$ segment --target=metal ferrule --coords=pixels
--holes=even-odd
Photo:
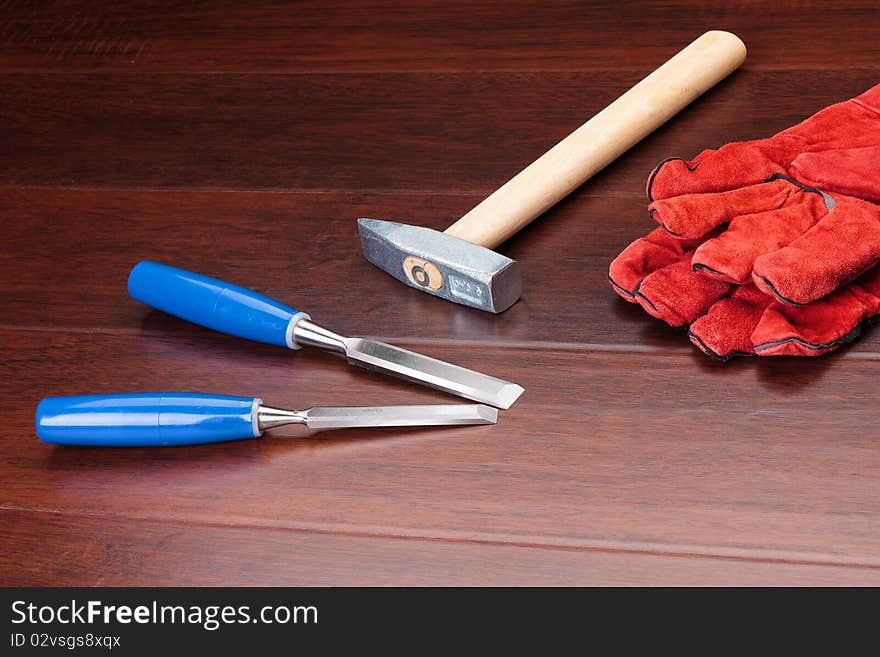
[[[296,324],[293,330],[293,339],[296,344],[303,345],[313,346],[342,353],[346,353],[345,338],[326,329],[308,320],[303,319]]]
[[[260,406],[257,411],[257,425],[260,433],[267,430],[278,427],[293,424],[307,424],[307,415],[306,411],[294,411],[264,406]]]

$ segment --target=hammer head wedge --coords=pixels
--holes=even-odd
[[[408,285],[444,299],[490,312],[499,313],[511,306],[521,295],[521,275],[517,262],[488,249],[432,229],[373,219],[360,218],[358,225],[365,256],[371,263]]]

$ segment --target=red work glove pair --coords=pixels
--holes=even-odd
[[[779,355],[819,355],[857,338],[863,324],[880,315],[880,141],[880,84],[859,97],[825,108],[805,121],[768,139],[728,144],[717,150],[706,150],[690,161],[670,157],[654,169],[648,181],[649,214],[662,226],[629,246],[612,262],[608,276],[616,293],[629,301],[637,302],[649,313],[675,326],[690,325],[690,340],[710,356],[724,360],[738,354]]]

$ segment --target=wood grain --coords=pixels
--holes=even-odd
[[[150,74],[0,74],[0,144],[0,185],[49,187],[349,191],[449,192],[487,195],[608,104],[664,60],[645,70],[547,73],[539,72],[437,74],[396,73],[383,75]],[[691,156],[730,141],[770,136],[829,104],[859,94],[877,82],[876,70],[863,70],[735,73],[584,187],[579,193],[632,195],[643,198],[644,180],[657,162],[671,155]]]
[[[707,586],[746,585],[766,586],[877,585],[880,581],[880,569],[731,559],[699,558],[594,550],[547,549],[524,546],[342,535],[291,530],[232,527],[7,511],[0,513],[0,520],[10,528],[0,539],[0,582],[5,585],[92,586],[332,586],[343,582],[352,586],[431,586],[440,582],[448,586],[533,585],[558,586]],[[28,554],[26,562],[13,557]]]
[[[877,83],[880,28],[873,3],[753,2],[430,2],[170,3],[0,0],[0,401],[0,584],[375,584],[877,584],[880,571],[880,452],[877,445],[880,330],[829,356],[816,359],[743,359],[719,366],[695,351],[682,336],[611,295],[606,279],[608,263],[625,245],[654,226],[645,214],[644,180],[657,160],[769,134]],[[137,305],[126,293],[127,273],[141,259],[155,259],[233,280],[303,308],[331,329],[390,341],[518,382],[527,392],[495,427],[327,432],[180,449],[81,449],[48,447],[34,436],[33,409],[46,395],[170,389],[258,395],[280,405],[455,402],[455,398],[348,366],[343,360],[312,350],[289,352],[212,333]],[[498,249],[523,263],[525,294],[499,318],[429,298],[371,267],[361,256],[354,219],[369,215],[442,229],[703,30],[731,29],[750,46],[746,66]]]
[[[830,3],[790,0],[776,2],[672,0],[642,2],[493,0],[489,2],[414,0],[316,0],[292,2],[159,2],[144,0],[99,5],[85,0],[5,0],[0,6],[0,70],[86,70],[326,72],[424,70],[580,70],[641,68],[649,70],[707,29],[725,29],[741,35],[749,47],[752,67],[793,69],[874,66],[880,29],[873,3],[847,0]]]
[[[501,251],[522,263],[525,291],[520,301],[500,317],[445,302],[404,286],[368,263],[362,255],[354,218],[362,215],[416,222],[442,230],[447,216],[478,201],[478,197],[449,194],[237,193],[0,189],[0,218],[7,238],[0,243],[0,279],[16,283],[0,287],[0,326],[146,332],[161,336],[207,333],[202,329],[149,309],[128,297],[126,283],[129,271],[141,259],[151,259],[220,277],[258,290],[310,313],[316,320],[341,333],[441,344],[569,346],[580,349],[689,352],[693,349],[683,335],[611,293],[606,274],[612,257],[633,240],[653,228],[640,197],[574,195],[507,243]],[[880,331],[874,329],[844,353],[844,357],[863,357],[878,352]]]
[[[35,331],[2,331],[2,394],[7,406],[0,475],[5,482],[0,508],[114,517],[448,540],[473,540],[537,546],[739,557],[880,567],[876,519],[880,510],[880,460],[872,427],[877,425],[876,361],[827,358],[808,368],[794,358],[733,368],[712,366],[698,353],[645,358],[639,354],[448,347],[427,352],[513,380],[527,388],[524,397],[492,427],[335,432],[176,449],[51,448],[33,438],[34,398],[16,397],[22,389],[50,394],[165,389],[251,394],[288,406],[443,402],[448,396],[353,368],[340,359],[318,352],[279,353],[275,348],[213,336],[143,336]]]

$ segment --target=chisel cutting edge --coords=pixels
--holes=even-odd
[[[189,445],[260,437],[264,431],[295,424],[305,425],[313,429],[496,424],[498,410],[481,404],[361,407],[315,407],[304,410],[288,410],[265,406],[259,398],[168,392],[92,395],[44,398],[39,404],[36,415],[37,434],[43,442],[54,444],[102,446],[158,446]]]
[[[367,339],[343,337],[312,322],[309,315],[251,290],[192,272],[149,261],[142,261],[132,269],[128,282],[129,292],[134,299],[165,312],[206,327],[240,337],[295,349],[305,345],[314,346],[343,354],[350,363],[369,369],[375,370],[503,409],[509,408],[524,391],[521,386],[384,343]]]

